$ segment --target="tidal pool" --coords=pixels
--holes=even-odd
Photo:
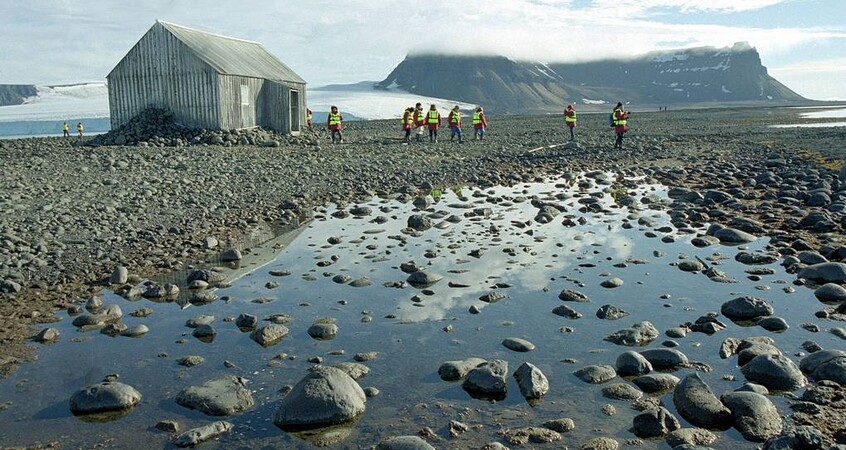
[[[126,325],[146,324],[151,332],[139,338],[110,337],[94,331],[78,332],[67,313],[54,325],[62,334],[57,344],[39,345],[36,361],[25,364],[0,386],[0,443],[3,447],[58,442],[61,448],[172,448],[171,435],[153,428],[160,420],[176,420],[184,430],[224,419],[234,423],[234,431],[200,447],[233,449],[314,448],[315,433],[289,434],[272,425],[273,414],[283,395],[279,388],[299,382],[317,356],[327,365],[351,361],[357,352],[378,352],[376,359],[364,363],[371,371],[358,384],[380,390],[356,423],[329,431],[339,441],[330,448],[367,448],[390,436],[415,435],[428,426],[440,438],[428,441],[437,448],[480,448],[485,442],[501,441],[501,429],[541,425],[547,420],[572,417],[577,427],[555,444],[529,444],[534,448],[576,447],[593,437],[608,436],[624,442],[635,437],[630,430],[636,412],[629,402],[604,398],[600,386],[583,383],[572,372],[589,364],[613,364],[620,353],[630,349],[602,340],[607,335],[647,319],[662,331],[696,319],[739,295],[763,296],[792,327],[784,333],[772,333],[755,326],[740,326],[720,317],[729,327],[711,336],[695,332],[676,340],[687,357],[713,369],[699,373],[718,395],[745,383],[733,357],[723,360],[717,356],[721,341],[729,337],[770,336],[787,356],[800,352],[802,341],[813,339],[825,348],[842,347],[840,339],[826,332],[814,334],[799,327],[802,322],[818,322],[813,313],[821,306],[808,288],[786,293],[794,277],[773,263],[775,273],[750,282],[745,266],[733,260],[738,248],[725,246],[693,247],[692,235],[670,230],[665,187],[647,184],[627,191],[636,200],[632,209],[615,204],[610,176],[599,183],[580,177],[576,184],[563,180],[486,189],[448,190],[425,211],[416,211],[411,202],[373,198],[353,204],[322,209],[296,239],[267,264],[215,291],[219,300],[199,307],[183,302],[156,303],[142,299],[131,301],[105,291],[104,302],[122,307]],[[510,374],[525,361],[538,366],[550,381],[550,391],[537,405],[529,406],[510,376],[507,398],[497,402],[472,399],[457,382],[442,382],[437,371],[442,362],[472,357],[507,360]],[[247,378],[257,405],[242,413],[222,419],[179,406],[174,399],[179,391],[227,373]],[[71,415],[67,404],[71,394],[114,373],[143,394],[142,402],[120,419],[94,424]],[[274,314],[288,314],[290,334],[277,344],[264,349],[228,320],[246,312],[261,319]],[[717,283],[701,273],[682,272],[673,263],[697,257],[716,265],[738,284]],[[444,278],[424,291],[407,285],[399,265],[411,261]],[[591,303],[566,303],[584,315],[575,321],[550,313],[559,304],[558,293],[567,287],[588,295]],[[216,338],[207,343],[194,338],[184,322],[201,314],[215,315]],[[320,318],[333,318],[340,329],[334,340],[314,340],[305,331]],[[567,210],[544,225],[533,220],[539,209],[531,204],[532,198],[564,206]],[[718,433],[714,448],[757,448],[733,430]],[[411,214],[428,214],[436,226],[420,233],[403,233]],[[594,313],[604,304],[613,304],[632,314],[619,320],[600,320]],[[526,338],[538,347],[527,353],[512,352],[500,343],[507,337]],[[178,365],[176,359],[188,355],[203,356],[205,363],[189,368]],[[469,431],[452,438],[447,427],[452,419],[470,425]],[[370,285],[357,287],[332,281],[340,273]],[[494,304],[483,303],[479,297],[493,290],[507,296]],[[661,402],[687,425],[675,411],[671,392],[660,395]],[[612,276],[624,280],[623,286],[608,289],[599,284]],[[143,306],[155,311],[144,319],[127,315]],[[790,413],[782,396],[770,397],[784,416]],[[766,238],[743,247],[749,252],[765,248]],[[646,440],[644,447],[669,448],[662,440]],[[355,207],[367,207],[360,215],[338,218]],[[673,372],[680,378],[698,369],[691,367]],[[668,337],[662,336],[645,348],[658,348]],[[603,405],[614,405],[617,414],[605,415]],[[444,220],[453,215],[462,219],[456,223]]]

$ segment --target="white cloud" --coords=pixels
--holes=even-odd
[[[239,0],[237,5],[208,0],[149,0],[142,2],[117,2],[110,0],[31,0],[20,5],[0,4],[0,50],[5,63],[0,68],[0,82],[39,83],[66,83],[102,79],[157,19],[261,42],[313,85],[382,79],[411,50],[426,50],[450,53],[477,53],[502,54],[512,58],[551,61],[574,61],[611,57],[635,56],[652,50],[696,46],[726,46],[743,40],[758,48],[767,63],[777,62],[805,43],[846,38],[846,30],[807,27],[755,28],[730,25],[733,12],[756,10],[763,14],[767,8],[790,0],[596,0],[589,2],[570,0],[458,0],[434,6],[386,0],[311,0],[307,2],[268,2],[261,0]],[[702,12],[721,13],[700,15],[705,23],[693,23]],[[842,55],[819,55],[827,59]]]

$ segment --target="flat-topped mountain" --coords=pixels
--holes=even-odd
[[[738,102],[753,103],[794,103],[806,100],[770,76],[762,64],[757,50],[745,43],[738,43],[729,48],[702,47],[663,52],[653,52],[629,59],[617,59],[572,63],[546,63],[516,61],[500,56],[408,55],[378,86],[382,88],[398,88],[420,95],[453,99],[483,105],[490,110],[502,113],[519,113],[557,110],[572,102],[587,104],[615,103],[619,101],[641,105],[667,105]]]

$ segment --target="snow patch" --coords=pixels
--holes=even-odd
[[[595,100],[584,98],[583,97],[582,102],[583,104],[592,105],[599,105],[606,104],[607,102],[603,100]]]
[[[0,107],[0,122],[50,120],[65,120],[69,118],[104,118],[109,117],[108,91],[105,83],[90,83],[84,84],[61,86],[36,86],[37,95],[25,98],[23,104]]]
[[[397,88],[383,89],[375,89],[376,82],[367,82],[350,85],[336,85],[329,87],[318,87],[307,91],[308,106],[311,110],[323,112],[328,111],[332,105],[337,106],[342,113],[346,112],[355,117],[368,120],[400,118],[406,108],[413,106],[419,102],[428,110],[428,105],[435,104],[445,119],[449,111],[457,104],[464,111],[475,109],[476,105],[440,98],[421,96],[404,91]],[[315,117],[317,123],[324,118]]]
[[[721,87],[721,91],[728,94],[733,93],[723,85]]]

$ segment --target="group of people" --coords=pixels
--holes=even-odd
[[[416,142],[423,142],[424,131],[428,129],[429,143],[438,143],[438,130],[442,125],[442,117],[435,104],[431,104],[429,109],[424,115],[422,104],[418,103],[413,107],[409,107],[404,111],[401,121],[401,127],[404,132],[403,143],[408,144],[412,143],[410,138],[412,130],[416,130]],[[451,131],[450,136],[450,142],[455,142],[456,136],[459,144],[463,143],[463,138],[460,107],[457,105],[448,113],[447,124]],[[472,122],[474,129],[474,139],[482,140],[488,125],[483,109],[480,105],[473,111]]]
[[[66,138],[70,136],[70,132],[69,134],[70,127],[67,122],[63,122],[62,126],[63,136],[64,137]],[[78,134],[78,139],[82,139],[83,135],[84,127],[82,122],[78,122],[76,126],[76,127]]]
[[[421,103],[417,103],[414,107],[407,108],[402,115],[402,128],[405,134],[403,140],[406,145],[412,142],[410,138],[412,130],[416,130],[416,142],[423,142],[423,137],[426,129],[428,129],[429,143],[438,143],[438,130],[443,124],[442,117],[436,106],[433,103],[425,114]],[[337,106],[332,105],[327,116],[326,128],[330,133],[333,144],[343,142],[342,130],[343,126],[343,117]],[[455,142],[456,136],[459,144],[463,142],[460,106],[456,105],[449,113],[446,121],[451,131],[450,136],[450,142]],[[488,124],[483,108],[479,106],[473,111],[472,122],[474,129],[474,139],[483,140]],[[311,110],[306,108],[306,124],[309,129],[313,129],[313,114]]]
[[[421,103],[417,103],[414,107],[409,107],[402,113],[401,126],[404,132],[403,143],[410,144],[412,130],[416,135],[416,142],[423,142],[424,132],[428,129],[429,143],[438,143],[438,131],[442,124],[442,117],[435,104],[431,104],[428,110],[425,114]],[[609,117],[609,125],[614,129],[616,136],[614,148],[623,149],[623,136],[628,130],[628,122],[629,114],[624,108],[622,103],[618,102]],[[330,132],[333,144],[343,142],[341,130],[343,118],[337,106],[332,106],[327,118],[327,128]],[[449,113],[446,120],[451,131],[450,136],[450,142],[455,142],[456,136],[459,144],[463,142],[463,138],[460,107],[456,105]],[[482,107],[478,105],[473,112],[472,121],[474,132],[474,139],[482,140],[488,126],[487,118]],[[577,124],[577,114],[574,104],[569,104],[564,112],[564,120],[569,132],[571,141],[575,140],[575,128]],[[311,109],[306,109],[306,119],[308,128],[312,129],[312,113]]]
[[[628,130],[628,123],[629,113],[625,111],[622,103],[618,102],[609,117],[609,125],[615,130],[616,138],[614,148],[623,149],[623,136]],[[577,113],[573,104],[569,104],[564,112],[565,125],[568,127],[571,142],[575,140],[575,136],[574,129],[577,124]]]

